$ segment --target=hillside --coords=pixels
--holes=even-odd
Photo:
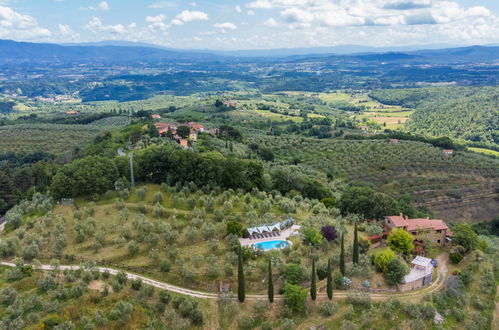
[[[499,147],[499,88],[493,87],[472,88],[468,87],[450,87],[444,88],[389,90],[374,91],[370,94],[373,98],[385,104],[402,106],[416,109],[411,118],[406,124],[407,129],[417,134],[440,137],[445,136],[464,141],[477,146],[491,146],[495,148]]]

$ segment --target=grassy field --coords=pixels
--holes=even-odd
[[[290,116],[282,114],[270,112],[271,111],[261,110],[255,110],[256,113],[266,118],[271,119],[277,121],[285,121],[290,120],[297,123],[301,123],[304,119],[302,117]]]
[[[499,152],[494,150],[482,148],[476,148],[470,147],[472,148],[467,148],[470,150],[475,152],[494,156],[499,157]]]

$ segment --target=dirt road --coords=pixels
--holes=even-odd
[[[430,293],[440,290],[444,284],[447,276],[448,270],[447,266],[448,262],[448,254],[443,254],[437,258],[439,262],[438,274],[437,279],[428,286],[418,290],[401,293],[369,293],[372,299],[376,301],[385,300],[391,297],[408,300],[418,300]],[[126,272],[128,279],[141,279],[144,284],[150,285],[159,289],[202,299],[219,299],[219,294],[192,290],[173,285],[159,281],[140,275]],[[247,300],[268,300],[267,295],[253,295],[249,294],[245,296]],[[107,272],[113,275],[117,274],[118,270],[112,268],[102,267],[94,268],[102,273]],[[340,299],[347,297],[348,292],[343,290],[335,290],[333,297]],[[73,270],[81,268],[80,266],[63,265],[65,266],[59,266],[59,270]],[[47,265],[41,265],[40,270],[50,271],[54,270],[54,267]],[[326,293],[318,293],[318,300],[323,300],[327,299]],[[15,267],[15,263],[1,262],[1,266]],[[281,300],[285,298],[281,295],[276,295],[274,300]]]

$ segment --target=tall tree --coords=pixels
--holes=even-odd
[[[312,259],[312,268],[311,281],[311,285],[310,292],[312,300],[314,300],[315,301],[317,297],[317,285],[316,283],[317,279],[316,270],[315,261],[316,260]]]
[[[354,264],[358,264],[359,262],[359,247],[358,234],[357,223],[355,223],[354,231],[354,235],[353,252],[353,262]]]
[[[274,289],[272,276],[271,259],[269,259],[268,272],[268,296],[270,303],[273,303],[274,299]]]
[[[341,239],[341,243],[340,260],[340,271],[343,276],[345,275],[345,259],[344,242],[344,234],[343,234]]]
[[[242,249],[243,248],[239,247],[238,254],[238,299],[240,302],[244,302],[245,298],[245,283],[243,266]]]
[[[328,259],[327,278],[327,295],[329,300],[332,300],[333,296],[333,286],[332,279],[331,262],[329,258]]]

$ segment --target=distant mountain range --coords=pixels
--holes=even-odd
[[[87,45],[80,45],[66,46],[54,44],[19,42],[8,40],[0,40],[0,64],[19,63],[75,63],[100,62],[104,64],[119,64],[141,62],[154,62],[161,61],[180,62],[189,61],[212,60],[216,59],[218,55],[198,52],[190,52],[170,50],[143,46],[121,46],[105,45],[99,46]]]
[[[165,48],[159,46],[141,43],[133,43],[122,41],[115,41],[81,44],[62,45],[20,42],[8,40],[0,40],[0,64],[46,63],[83,64],[87,63],[118,64],[127,64],[145,62],[154,63],[169,62],[175,63],[190,62],[223,61],[235,61],[239,59],[245,61],[252,57],[264,58],[281,61],[301,61],[307,59],[316,59],[340,61],[351,61],[408,64],[418,64],[425,63],[429,64],[489,63],[499,61],[499,46],[477,46],[437,49],[438,45],[427,45],[425,50],[416,50],[412,47],[381,48],[350,45],[333,47],[317,48],[231,51],[197,50],[184,50]]]

